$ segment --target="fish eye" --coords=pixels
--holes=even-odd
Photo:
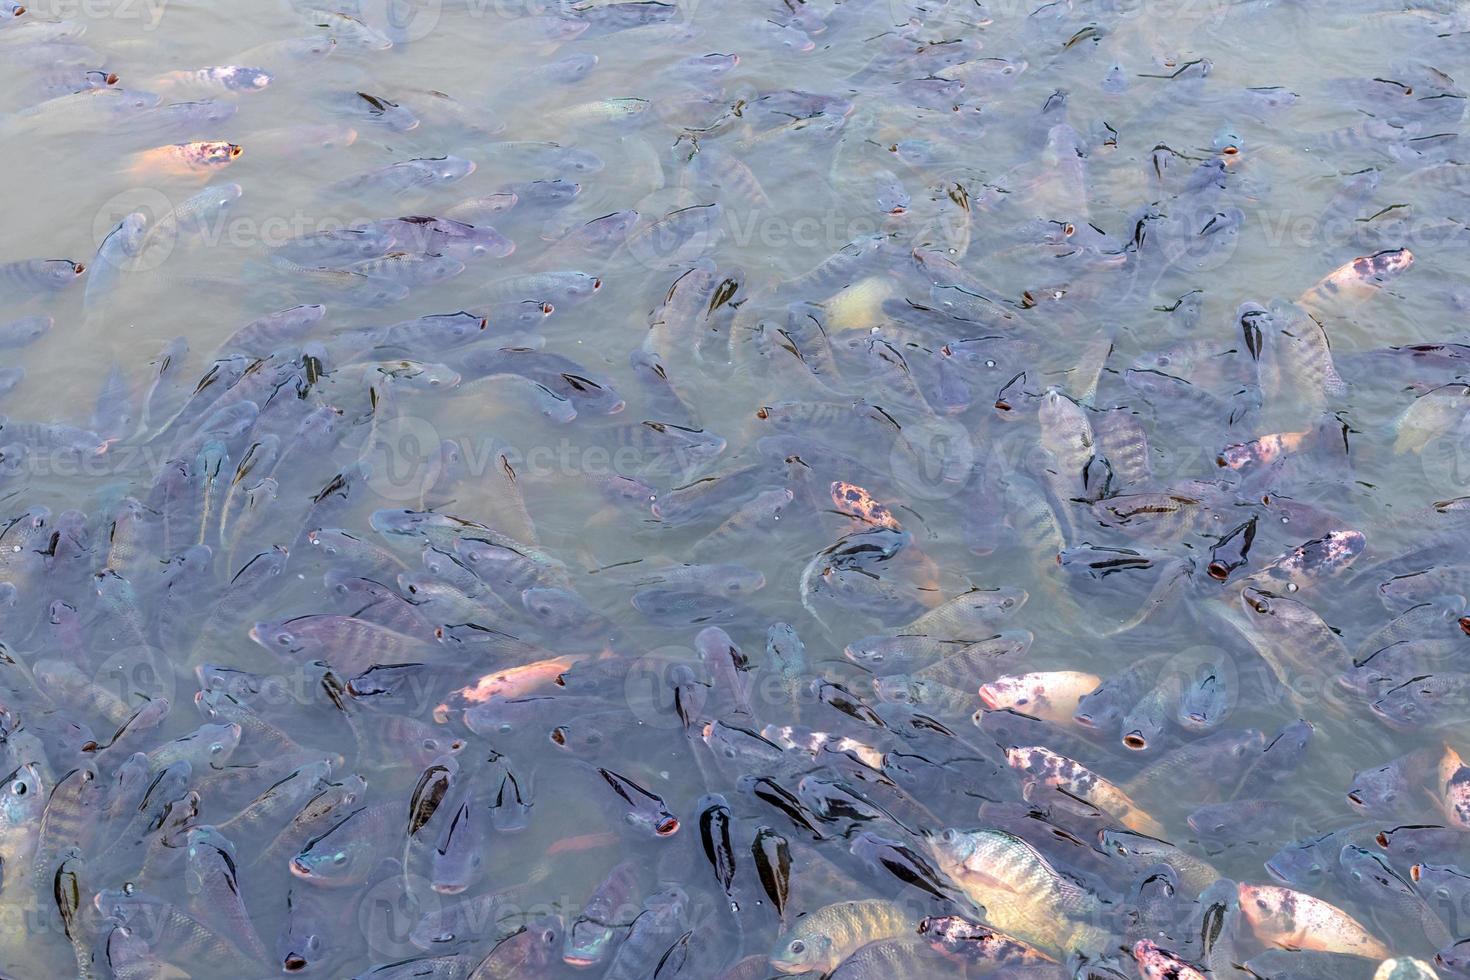
[[[294,641],[294,637],[288,633],[280,633],[277,638],[277,644],[284,647],[292,645]]]
[[[331,863],[335,866],[341,866],[347,864],[347,858],[345,854],[340,851],[332,856]]]
[[[17,780],[12,783],[11,788],[12,793],[17,796],[25,796],[28,791],[26,784],[22,780]]]
[[[1015,604],[1015,600],[1009,597],[1002,600],[1001,604],[1001,608],[1007,609],[1012,608]]]
[[[788,947],[788,951],[795,955],[800,955],[805,952],[806,946],[804,942],[798,939],[791,942]]]

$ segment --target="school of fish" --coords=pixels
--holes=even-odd
[[[93,227],[6,231],[0,282],[0,774],[0,977],[271,977],[674,980],[1033,978],[1470,978],[1470,270],[1464,256],[1470,160],[1459,140],[1470,29],[1463,6],[1416,0],[1341,11],[1316,3],[982,3],[977,0],[509,0],[494,4],[283,0],[262,12],[277,38],[200,62],[169,32],[235,8],[208,0],[168,3],[151,32],[94,47],[87,18],[0,1],[0,134],[13,184],[43,183],[53,161],[105,133],[96,179],[65,193],[100,214]],[[1316,95],[1282,82],[1282,62],[1238,44],[1265,16],[1289,19],[1323,77]],[[311,214],[343,216],[267,240],[236,241],[252,202],[306,183]],[[1327,60],[1315,46],[1352,27],[1413,41],[1415,60]],[[1310,268],[1275,258],[1262,226],[1310,209]],[[82,403],[27,368],[59,352],[101,385]],[[435,67],[443,49],[497,63],[488,88]],[[1249,260],[1286,285],[1244,293],[1230,269]],[[1331,95],[1340,127],[1311,128],[1303,106]],[[1208,137],[1161,139],[1146,123],[1164,117]],[[1189,25],[1192,45],[1160,40],[1169,25]],[[1311,186],[1289,162],[1315,153]]]

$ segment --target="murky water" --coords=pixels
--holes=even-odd
[[[0,625],[5,787],[0,826],[5,976],[759,978],[806,971],[844,978],[1027,976],[1367,977],[1470,974],[1470,768],[1466,564],[1469,165],[1460,139],[1470,24],[1454,5],[1275,3],[773,3],[370,0],[354,4],[45,0],[0,4],[4,244],[0,274]]]

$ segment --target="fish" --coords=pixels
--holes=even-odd
[[[829,974],[860,948],[877,941],[908,936],[916,932],[918,923],[911,913],[893,903],[877,899],[866,899],[829,904],[811,912],[794,928],[777,939],[770,956],[770,967],[783,974],[814,972]]]
[[[243,149],[240,145],[224,141],[197,141],[162,146],[139,153],[131,163],[131,171],[140,179],[161,176],[186,176],[207,178],[214,173],[230,165],[242,155]]]
[[[1059,724],[1071,722],[1081,698],[1095,690],[1102,681],[1097,676],[1083,672],[1069,671],[1052,671],[1017,675],[1003,675],[980,686],[978,696],[985,707],[992,710],[1013,710]]]
[[[1392,955],[1387,947],[1344,911],[1314,896],[1278,886],[1239,884],[1240,905],[1243,917],[1262,942],[1289,949],[1305,949],[1382,960]]]
[[[52,294],[75,284],[88,269],[85,265],[66,259],[32,259],[12,262],[0,263],[0,294],[12,299],[24,299]]]
[[[952,828],[928,840],[928,846],[940,870],[950,877],[970,899],[984,908],[986,924],[1040,948],[1045,952],[1096,949],[1106,941],[1106,932],[1086,920],[1098,907],[1098,899],[1058,872],[1051,863],[1024,840],[999,830],[960,831]]]
[[[1117,819],[1125,827],[1150,836],[1161,837],[1166,833],[1163,826],[1139,806],[1121,789],[1081,765],[1042,746],[1010,747],[1006,751],[1007,761],[1012,768],[1026,775],[1029,781],[1065,792],[1069,795],[1097,807]]]
[[[597,768],[598,773],[617,797],[627,805],[626,819],[631,824],[648,830],[658,837],[670,837],[680,829],[680,821],[668,809],[660,797],[624,776],[604,768]]]
[[[637,865],[626,860],[614,867],[596,888],[566,930],[563,945],[562,960],[572,966],[582,968],[595,966],[605,961],[615,946],[618,930],[629,927],[640,910],[635,905],[639,890]]]
[[[1146,980],[1164,980],[1164,978],[1177,978],[1177,980],[1204,980],[1206,974],[1184,960],[1179,955],[1148,940],[1140,940],[1132,947],[1132,954],[1141,976]]]
[[[246,93],[263,91],[273,81],[272,74],[263,69],[233,65],[224,65],[170,72],[160,76],[151,83],[154,89],[173,90],[178,94],[193,94],[208,95],[218,92]]]
[[[1306,291],[1297,301],[1311,310],[1345,302],[1360,303],[1379,291],[1385,283],[1407,271],[1414,263],[1415,255],[1408,248],[1395,248],[1354,259],[1330,273]]]
[[[1457,752],[1451,747],[1445,746],[1438,764],[1436,795],[1445,817],[1452,827],[1470,828],[1470,768],[1466,767]]]

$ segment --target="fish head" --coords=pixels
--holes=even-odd
[[[229,723],[212,723],[201,726],[191,737],[200,739],[209,763],[213,767],[221,767],[226,763],[240,743],[243,728],[237,723]]]
[[[1252,928],[1259,930],[1263,926],[1290,920],[1295,914],[1297,893],[1285,888],[1273,886],[1259,886],[1242,883],[1238,886],[1238,897],[1242,913]]]
[[[1357,887],[1374,887],[1374,879],[1385,879],[1393,875],[1386,867],[1378,856],[1364,848],[1348,842],[1339,850],[1339,862],[1342,873]]]
[[[985,708],[991,710],[1014,709],[1023,712],[1041,696],[1036,685],[1025,676],[1005,675],[981,685],[978,690],[979,699]]]
[[[1138,832],[1111,828],[1100,830],[1098,835],[1099,843],[1104,851],[1125,858],[1153,857],[1159,854],[1163,843]]]
[[[257,622],[249,632],[250,638],[259,645],[283,659],[292,660],[317,659],[324,654],[321,644],[313,638],[301,635],[292,628],[292,620],[269,622]]]
[[[1420,862],[1409,866],[1409,876],[1417,891],[1431,907],[1438,909],[1457,909],[1466,894],[1470,892],[1470,876],[1452,866],[1439,866]]]
[[[966,833],[950,827],[926,839],[929,849],[941,866],[941,870],[948,874],[953,870],[961,869],[981,846],[981,837],[983,832]]]
[[[739,564],[729,563],[718,566],[712,581],[713,587],[727,595],[742,595],[759,591],[765,587],[766,581],[764,574],[757,570]]]
[[[308,899],[299,888],[291,888],[287,896],[287,916],[277,948],[284,973],[303,973],[321,964],[329,948],[324,934],[331,920],[325,916],[319,902]]]
[[[814,930],[804,929],[794,934],[780,939],[770,956],[770,966],[781,973],[796,974],[813,971],[826,972],[836,965],[832,938]]]
[[[893,642],[894,638],[881,635],[874,635],[849,643],[844,650],[844,656],[855,664],[873,669],[884,667],[898,667],[907,662],[909,657],[903,645]]]
[[[38,824],[46,804],[39,767],[34,763],[24,763],[6,776],[0,789],[0,837],[6,837],[18,833],[27,833]]]
[[[1381,697],[1371,702],[1369,706],[1370,711],[1390,727],[1401,730],[1410,730],[1422,727],[1429,721],[1431,714],[1419,699],[1417,683],[1409,682],[1391,690]]]
[[[1470,970],[1470,939],[1464,939],[1457,942],[1450,946],[1440,950],[1435,957],[1435,963],[1446,970],[1462,975]]]
[[[583,598],[570,589],[554,587],[535,587],[525,589],[522,594],[522,603],[527,612],[545,626],[555,628],[569,628],[585,622],[596,615]]]
[[[884,703],[915,704],[921,703],[923,699],[923,682],[905,674],[874,678],[873,685],[878,699]]]
[[[1283,848],[1265,862],[1265,868],[1272,878],[1299,888],[1314,888],[1324,883],[1328,873],[1328,858],[1321,838],[1307,841],[1294,843]]]
[[[308,844],[307,848],[291,859],[290,870],[293,875],[323,886],[345,886],[361,881],[377,862],[378,856],[372,843],[365,839],[350,839],[350,834],[330,833]]]
[[[1372,812],[1376,810],[1392,810],[1399,802],[1402,794],[1409,790],[1399,769],[1392,764],[1373,769],[1355,773],[1347,795],[1348,803],[1361,812]]]
[[[595,965],[603,961],[610,952],[616,932],[609,925],[579,917],[567,931],[563,945],[563,961],[575,967],[583,968]]]

